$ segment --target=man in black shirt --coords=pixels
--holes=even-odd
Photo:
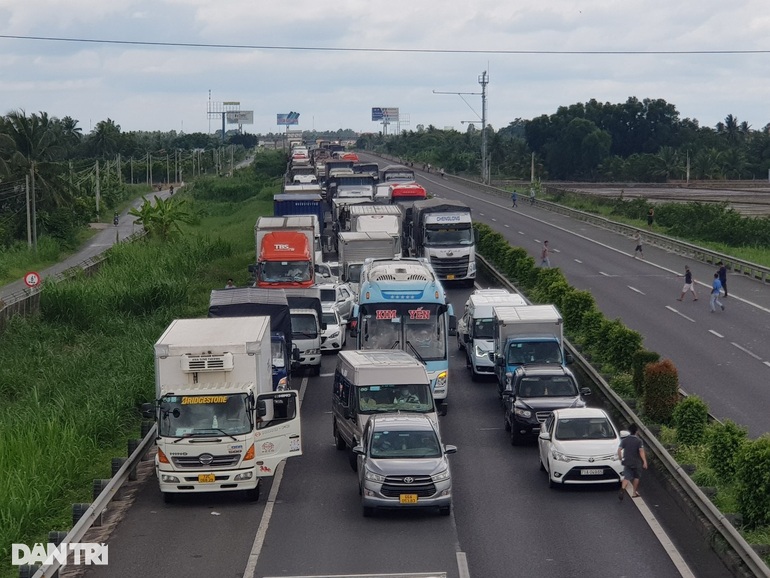
[[[647,469],[648,466],[645,452],[642,441],[636,434],[638,429],[636,424],[631,424],[628,429],[629,435],[621,439],[617,453],[624,467],[622,484],[618,494],[619,500],[622,501],[628,485],[631,481],[633,488],[633,498],[639,497],[638,488],[641,476],[642,469]]]

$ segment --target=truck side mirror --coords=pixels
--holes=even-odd
[[[583,387],[585,388],[581,388],[580,391],[581,395],[586,396],[592,395],[591,394],[591,389],[587,387]]]
[[[259,417],[261,418],[267,415],[267,409],[265,400],[261,399],[259,401],[258,399],[256,406],[258,418]]]
[[[142,417],[147,418],[155,418],[155,409],[156,407],[154,403],[144,403],[140,405]]]
[[[255,264],[252,264],[248,265],[248,272],[251,274],[255,274],[257,270],[257,265]]]
[[[449,335],[452,336],[456,336],[457,332],[457,323],[456,316],[450,314],[449,319]]]
[[[570,364],[574,363],[574,357],[572,354],[568,353],[565,356],[565,364]]]

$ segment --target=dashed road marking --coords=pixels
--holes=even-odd
[[[695,320],[687,316],[680,312],[676,309],[670,306],[666,306],[667,309],[680,316],[688,320],[688,321],[695,322]]]
[[[709,332],[716,336],[720,338],[724,338],[724,336],[717,332],[713,330],[709,330]]]
[[[632,286],[626,286],[633,291],[638,293],[642,295],[645,295],[645,293],[638,289]]]
[[[731,342],[731,344],[737,348],[755,359],[759,360],[762,358],[761,357],[735,342]]]
[[[581,264],[582,264],[582,261],[578,259],[574,259],[575,262]]]

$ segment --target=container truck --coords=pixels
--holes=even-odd
[[[428,259],[440,280],[462,281],[469,285],[473,285],[476,276],[475,237],[471,216],[471,209],[461,201],[434,198],[414,202],[412,206],[405,209],[403,232],[403,247],[410,257],[423,257]]]
[[[402,255],[401,243],[402,225],[402,215],[401,208],[397,205],[375,205],[361,204],[348,207],[348,213],[349,217],[348,228],[351,232],[385,232],[394,237],[395,243],[393,256],[397,257]]]
[[[265,216],[259,217],[255,226],[257,262],[255,273],[257,287],[269,288],[310,287],[315,283],[314,277],[316,225],[310,215],[300,216],[277,217]]]
[[[529,364],[552,364],[565,366],[573,361],[571,356],[565,353],[563,338],[563,320],[555,305],[543,305],[511,306],[498,306],[493,309],[494,324],[495,372],[498,382],[498,392],[501,396],[507,382],[517,367]]]
[[[172,321],[155,345],[156,401],[142,406],[143,413],[156,419],[158,430],[155,469],[163,497],[168,503],[180,494],[223,491],[243,491],[252,501],[259,498],[260,478],[274,475],[275,469],[284,458],[302,455],[299,402],[297,391],[272,392],[270,340],[270,321],[266,316],[222,319],[184,319]]]
[[[250,287],[243,288],[211,290],[208,317],[213,318],[250,317],[267,316],[270,320],[272,359],[273,390],[291,389],[291,370],[299,367],[300,351],[292,343],[292,329],[289,304],[283,289],[265,289]]]
[[[341,272],[342,280],[349,283],[354,293],[358,296],[361,268],[365,260],[370,257],[376,259],[383,258],[392,259],[394,255],[396,242],[393,236],[383,230],[373,232],[342,232],[338,234],[338,258],[341,265]]]

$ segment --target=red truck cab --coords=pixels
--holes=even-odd
[[[314,282],[313,257],[313,248],[305,234],[297,231],[274,231],[265,234],[261,241],[258,254],[257,287],[289,288],[294,287],[311,287]]]

